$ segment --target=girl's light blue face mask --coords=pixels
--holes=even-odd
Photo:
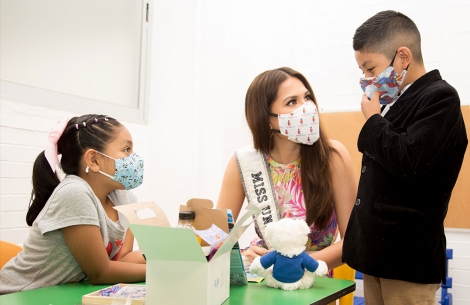
[[[126,190],[130,190],[135,188],[141,185],[143,181],[143,173],[144,169],[143,164],[143,159],[135,153],[133,153],[127,157],[119,159],[116,159],[98,151],[96,151],[100,154],[114,160],[115,162],[115,172],[114,177],[104,172],[100,171],[99,172],[115,181],[119,182],[124,186]]]
[[[408,67],[402,71],[399,76],[393,67],[394,60],[396,56],[396,52],[394,57],[388,68],[378,75],[373,77],[360,77],[360,84],[361,88],[368,98],[371,99],[374,93],[377,91],[380,93],[380,104],[385,105],[394,102],[398,99],[398,95],[399,91],[407,72]]]

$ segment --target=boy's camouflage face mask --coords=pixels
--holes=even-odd
[[[394,60],[396,56],[396,52],[395,55],[389,67],[384,70],[383,72],[376,76],[372,77],[360,77],[360,85],[364,93],[370,100],[376,91],[379,91],[380,95],[380,104],[384,105],[389,104],[396,101],[398,97],[399,90],[407,73],[408,67],[402,71],[399,76],[393,67]]]

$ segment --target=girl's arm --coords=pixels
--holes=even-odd
[[[146,264],[139,264],[121,261],[114,261],[110,260],[104,246],[99,227],[91,225],[78,225],[67,227],[61,229],[67,244],[71,252],[83,271],[92,282],[94,284],[113,284],[121,282],[136,282],[145,281],[146,268]]]
[[[129,228],[126,233],[126,237],[125,238],[124,243],[118,255],[116,260],[118,261],[136,263],[145,264],[146,262],[141,252],[139,251],[133,251],[134,236]]]
[[[336,149],[339,154],[332,152],[331,157],[332,187],[334,208],[338,222],[338,226],[341,237],[340,241],[320,251],[313,253],[312,257],[317,260],[324,260],[329,269],[333,269],[343,264],[342,261],[342,245],[351,212],[356,198],[357,190],[357,184],[351,159],[349,153],[343,144],[334,140],[330,140],[332,147]]]
[[[234,155],[229,162],[222,183],[222,185],[217,204],[217,208],[231,209],[233,213],[234,220],[235,222],[238,217],[241,209],[245,198],[245,195],[241,179],[239,173],[237,163]]]

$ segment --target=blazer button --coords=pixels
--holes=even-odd
[[[360,205],[361,201],[360,199],[357,199],[355,203],[356,206]]]
[[[365,173],[366,171],[366,166],[363,166],[361,170],[362,173]]]

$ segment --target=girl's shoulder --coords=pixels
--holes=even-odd
[[[82,194],[93,193],[92,189],[91,188],[86,181],[79,177],[74,175],[67,175],[59,184],[56,188],[54,192],[55,193],[67,194],[68,196],[71,192],[72,193]]]

